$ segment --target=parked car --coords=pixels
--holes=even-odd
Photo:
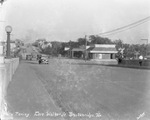
[[[27,55],[26,58],[26,60],[32,60],[32,55]]]
[[[45,57],[41,57],[39,60],[39,64],[43,63],[44,64],[49,64],[49,60]]]

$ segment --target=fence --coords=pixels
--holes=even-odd
[[[121,64],[126,65],[135,66],[139,66],[140,64],[139,65],[139,60],[122,60]],[[142,66],[150,66],[150,60],[142,60]]]
[[[5,63],[4,64],[0,64],[0,118],[2,119],[4,116],[5,114],[7,117],[8,112],[7,114],[7,104],[5,100],[6,93],[8,85],[12,79],[12,77],[16,70],[19,64],[19,58],[13,58],[11,59],[5,59]]]

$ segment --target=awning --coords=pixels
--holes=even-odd
[[[109,54],[114,53],[118,53],[118,51],[88,51],[91,53],[108,53],[106,54],[111,53]]]
[[[91,47],[87,50],[91,53],[118,53],[118,52],[115,47]]]

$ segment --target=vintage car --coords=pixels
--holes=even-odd
[[[32,55],[26,55],[26,60],[32,60]]]
[[[49,62],[48,58],[44,57],[42,57],[38,60],[40,65],[41,63],[45,64],[49,64]]]

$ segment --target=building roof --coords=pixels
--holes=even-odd
[[[87,50],[91,53],[117,53],[118,51],[117,52],[116,48],[114,44],[94,44],[96,45],[91,45],[91,47]]]
[[[72,51],[83,51],[81,52],[85,51],[85,46],[80,46],[80,48],[73,48]],[[89,49],[90,47],[91,46],[86,46],[86,49]]]
[[[94,47],[98,47],[111,48],[115,48],[115,44],[94,44],[89,46]]]
[[[99,47],[91,47],[87,50],[94,51],[117,51],[116,48],[111,48]]]
[[[69,47],[65,47],[64,49],[65,51],[69,51],[71,49]]]
[[[86,49],[80,48],[73,48],[72,51],[84,51]]]
[[[91,53],[117,53],[118,51],[117,52],[116,48],[114,44],[93,44],[95,45],[86,46],[87,51],[89,51]],[[72,51],[83,51],[81,52],[85,51],[85,46],[83,46],[79,48],[73,48]]]

